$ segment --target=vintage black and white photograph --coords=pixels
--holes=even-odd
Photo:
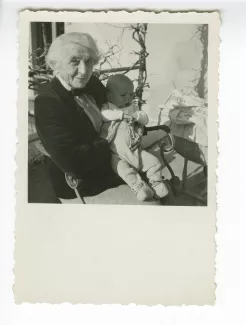
[[[209,25],[203,23],[199,24],[143,23],[52,22],[30,21],[28,75],[28,146],[28,203],[54,203],[144,205],[207,206],[208,134],[208,113],[213,108],[208,106],[208,42]]]
[[[219,15],[215,13],[168,13],[112,11],[106,12],[75,12],[27,11],[20,14],[18,128],[16,188],[15,275],[14,295],[17,303],[124,304],[179,306],[184,305],[213,305],[215,301],[216,168],[217,164],[217,113],[219,45]]]

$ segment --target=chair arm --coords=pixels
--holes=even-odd
[[[144,130],[143,135],[145,135],[150,131],[158,131],[160,130],[164,132],[164,137],[161,139],[156,141],[149,146],[148,145],[147,149],[151,147],[156,144],[159,146],[161,151],[167,153],[173,150],[175,145],[175,139],[171,132],[170,128],[166,125],[158,125],[156,126],[148,127],[144,127]]]
[[[175,138],[171,132],[167,134],[167,136],[162,139],[158,142],[158,144],[160,148],[161,152],[165,152],[166,153],[170,152],[174,149],[175,145]],[[168,139],[169,143],[169,145],[166,140]]]
[[[170,134],[168,133],[172,133],[171,132],[170,128],[166,125],[158,125],[156,126],[148,127],[144,127],[144,134],[142,135],[146,135],[148,133],[146,132],[153,131],[162,130],[167,133]]]
[[[71,173],[65,173],[65,178],[67,183],[70,188],[74,190],[77,189],[81,182],[81,179],[80,179],[76,177]]]
[[[81,182],[81,179],[77,178],[71,173],[65,173],[65,179],[69,187],[75,191],[76,196],[80,203],[85,204],[86,204],[83,197],[80,194],[78,190],[78,188]]]

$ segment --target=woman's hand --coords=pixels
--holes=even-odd
[[[94,141],[94,144],[104,146],[108,146],[108,142],[105,138],[99,137]]]

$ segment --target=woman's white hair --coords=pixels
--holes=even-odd
[[[99,50],[95,41],[89,34],[85,33],[75,32],[71,32],[73,33],[69,33],[63,34],[56,38],[52,43],[50,47],[46,56],[46,62],[49,67],[53,70],[55,70],[60,61],[63,59],[64,51],[70,44],[77,44],[84,47],[85,48],[85,52],[89,53],[91,58],[93,58],[93,59],[96,65],[97,64],[100,58]]]

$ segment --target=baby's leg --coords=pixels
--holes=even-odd
[[[112,154],[111,162],[113,171],[117,174],[130,186],[139,179],[137,178],[140,177],[135,169],[126,162],[121,159],[120,158],[120,157],[114,154]]]
[[[162,176],[161,171],[163,167],[163,166],[157,157],[144,150],[142,150],[140,154],[142,162],[142,171],[145,172],[148,179],[152,179],[157,181],[162,180]]]
[[[146,175],[149,180],[149,184],[150,186],[154,191],[157,197],[161,198],[165,197],[168,193],[168,189],[167,187],[164,183],[162,179],[162,173],[161,173],[163,166],[157,157],[151,154],[144,150],[142,150],[140,155],[141,155],[142,163],[143,167],[142,170],[147,173],[146,174]]]
[[[122,160],[126,162],[131,166],[132,166],[136,169],[139,169],[140,165],[139,159],[140,160],[139,154],[137,150],[133,151],[129,147],[131,143],[131,138],[129,135],[129,128],[128,124],[124,121],[122,122],[121,122],[119,126],[116,134],[114,139],[110,145],[110,148],[113,153],[118,156]]]
[[[119,175],[130,187],[135,194],[136,194],[138,199],[142,201],[152,198],[154,194],[151,188],[144,182],[143,181],[137,171],[131,166],[126,162],[122,160],[116,155],[112,154],[112,165],[113,171]]]

